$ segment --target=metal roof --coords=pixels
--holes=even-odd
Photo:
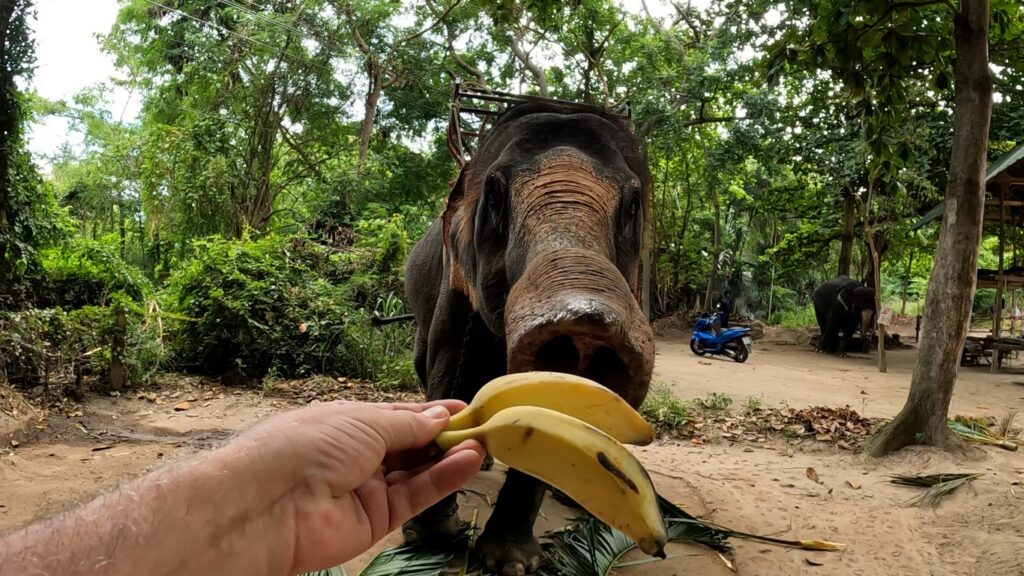
[[[986,183],[1007,169],[1020,160],[1024,159],[1024,141],[1010,151],[992,163],[989,167],[986,173]],[[939,203],[931,209],[920,219],[912,226],[911,231],[916,230],[941,217],[944,212],[944,201]]]

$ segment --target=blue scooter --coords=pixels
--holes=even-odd
[[[703,313],[694,326],[690,344],[691,351],[698,356],[710,355],[724,355],[731,358],[738,363],[746,362],[752,348],[752,339],[750,335],[750,329],[746,327],[729,328],[724,330],[717,329],[718,319],[718,313],[711,314]]]

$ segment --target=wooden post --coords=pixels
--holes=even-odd
[[[999,248],[995,300],[993,307],[994,311],[993,326],[992,330],[993,338],[997,346],[993,350],[993,354],[990,372],[994,374],[998,372],[1001,362],[1002,351],[998,347],[998,342],[1001,335],[1002,301],[1005,290],[1005,279],[1004,275],[1005,265],[1004,259],[1005,237],[1005,208],[1004,204],[1007,185],[1001,184],[999,190]]]
[[[998,340],[1001,334],[1002,300],[1005,288],[1005,282],[1004,273],[1005,267],[1004,258],[1005,236],[1005,222],[1004,203],[1007,184],[1001,184],[999,194],[999,245],[998,264],[994,310],[993,327],[992,331],[994,339]]]
[[[123,389],[127,380],[127,373],[124,361],[127,325],[126,312],[123,306],[118,305],[116,309],[115,329],[112,337],[111,352],[111,362],[109,370],[109,381],[110,389],[114,391],[119,391]]]

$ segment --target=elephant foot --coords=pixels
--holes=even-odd
[[[463,540],[468,534],[467,528],[469,523],[461,520],[458,514],[457,502],[453,499],[454,506],[442,514],[434,515],[425,513],[410,520],[403,524],[402,529],[405,545],[415,544],[433,548],[446,549]]]
[[[542,551],[539,543],[532,533],[531,526],[524,529],[489,523],[477,540],[475,545],[476,553],[481,562],[491,573],[502,576],[522,576],[535,573],[541,564]]]

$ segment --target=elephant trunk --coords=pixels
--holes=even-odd
[[[870,343],[871,335],[874,331],[873,321],[874,313],[872,309],[865,309],[861,311],[860,326],[860,332],[863,345],[863,351],[867,353],[870,349]]]
[[[509,371],[549,370],[576,374],[595,380],[617,393],[632,405],[639,406],[648,391],[654,360],[654,343],[652,330],[622,275],[608,260],[582,249],[566,249],[552,251],[535,258],[509,295],[505,315]]]

